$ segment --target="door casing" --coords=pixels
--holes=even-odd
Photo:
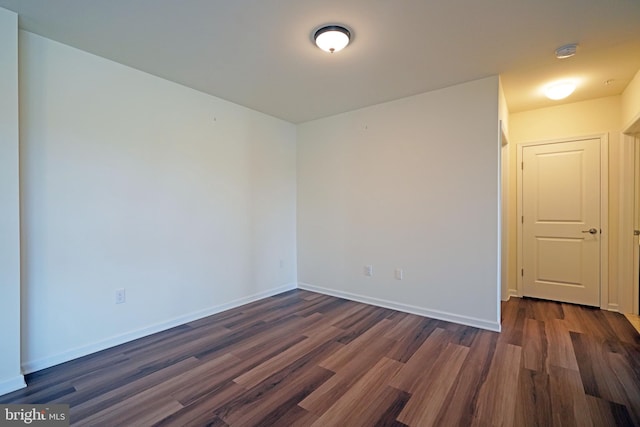
[[[634,195],[633,224],[634,230],[640,230],[640,135],[633,138],[634,162]],[[640,236],[634,235],[633,240],[633,271],[632,284],[633,292],[631,308],[631,312],[636,315],[640,314],[640,240]],[[620,293],[621,297],[626,289],[622,288]],[[621,259],[625,253],[621,251]]]
[[[521,220],[523,213],[523,179],[522,175],[523,147],[578,141],[588,139],[600,139],[600,153],[601,171],[600,188],[601,194],[600,209],[601,227],[602,231],[601,238],[600,265],[600,308],[609,310],[615,307],[609,307],[608,264],[608,242],[609,238],[608,221],[608,144],[608,134],[591,135],[551,140],[529,142],[518,144],[517,155],[517,234],[518,241],[517,248],[517,291],[519,297],[523,297],[523,278],[521,273],[523,268],[523,229]]]

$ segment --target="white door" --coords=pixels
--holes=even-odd
[[[523,147],[522,184],[523,288],[524,295],[539,298],[595,306],[600,306],[600,264],[601,236],[600,213],[600,139],[587,139],[574,141]]]

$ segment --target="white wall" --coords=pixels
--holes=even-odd
[[[23,367],[29,372],[295,286],[296,276],[295,218],[296,126],[29,33],[20,32],[21,164],[23,224]],[[115,305],[115,290],[126,287],[126,304]]]
[[[595,134],[604,132],[619,131],[621,127],[621,113],[620,96],[612,96],[573,103],[510,114],[510,138],[515,142],[526,142]]]
[[[621,97],[622,118],[623,130],[627,131],[628,130],[636,133],[640,133],[640,71],[639,69],[635,76],[625,89]],[[630,128],[634,125],[633,129]]]
[[[635,199],[638,189],[634,189],[636,168],[640,168],[640,165],[635,165],[637,140],[640,136],[640,69],[621,95],[622,131],[627,134],[621,136],[620,147],[620,211],[619,226],[620,230],[618,256],[619,300],[620,311],[624,313],[638,313],[638,280],[635,268],[637,257],[637,241],[633,236],[633,230],[637,228],[637,216]]]
[[[20,241],[18,152],[19,148],[18,89],[18,14],[0,8],[0,77],[0,141],[0,314],[0,395],[12,391],[25,385],[20,368]]]
[[[500,201],[501,205],[500,212],[501,255],[500,259],[501,267],[501,286],[500,297],[502,301],[507,301],[511,295],[509,291],[510,287],[509,283],[514,280],[514,272],[510,265],[509,259],[510,255],[510,250],[509,246],[510,242],[510,230],[508,222],[509,218],[509,188],[511,184],[510,177],[510,156],[509,133],[509,110],[501,81],[500,80],[499,89],[498,115],[501,125],[501,140],[500,163],[501,184],[500,187]]]
[[[502,124],[502,129],[504,133],[507,138],[509,137],[509,118],[510,114],[506,98],[501,81],[500,80],[499,89],[498,112],[499,119]]]
[[[499,183],[498,76],[480,80],[303,124],[298,127],[298,262],[299,286],[439,318],[499,330]],[[373,264],[373,278],[363,275],[363,265]],[[404,268],[404,280],[394,280],[395,268]]]

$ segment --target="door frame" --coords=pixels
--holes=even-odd
[[[638,237],[634,235],[634,230],[638,229],[638,208],[639,204],[638,191],[640,180],[639,172],[637,168],[639,152],[637,148],[636,138],[632,135],[627,135],[620,133],[619,166],[619,196],[618,241],[617,278],[618,290],[617,295],[618,311],[624,313],[637,313],[638,297],[637,293],[638,285]]]
[[[634,191],[633,226],[634,230],[640,230],[640,137],[636,135],[631,141],[633,151],[634,151],[633,161],[634,181]],[[634,232],[633,243],[633,254],[632,303],[630,305],[631,313],[638,315],[640,311],[639,303],[640,297],[640,246],[639,237]],[[623,283],[620,283],[621,290],[620,295],[625,291]],[[623,252],[619,258],[623,258]]]
[[[523,226],[522,221],[518,219],[523,217],[523,179],[522,175],[523,149],[527,147],[553,144],[579,141],[589,139],[600,139],[600,219],[602,232],[600,238],[600,309],[617,311],[617,307],[610,306],[609,301],[608,270],[608,242],[609,238],[608,215],[608,152],[608,133],[600,134],[550,140],[527,142],[518,144],[516,165],[521,165],[517,168],[517,215],[517,271],[521,273],[517,275],[517,292],[519,297],[523,297]]]

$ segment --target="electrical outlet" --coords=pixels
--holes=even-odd
[[[371,265],[365,265],[364,270],[364,272],[365,276],[369,276],[369,277],[373,276],[373,266]]]
[[[124,287],[116,290],[116,304],[121,304],[126,302],[126,295]]]
[[[399,268],[396,268],[395,271],[395,276],[396,280],[402,280],[403,278],[403,269]]]

